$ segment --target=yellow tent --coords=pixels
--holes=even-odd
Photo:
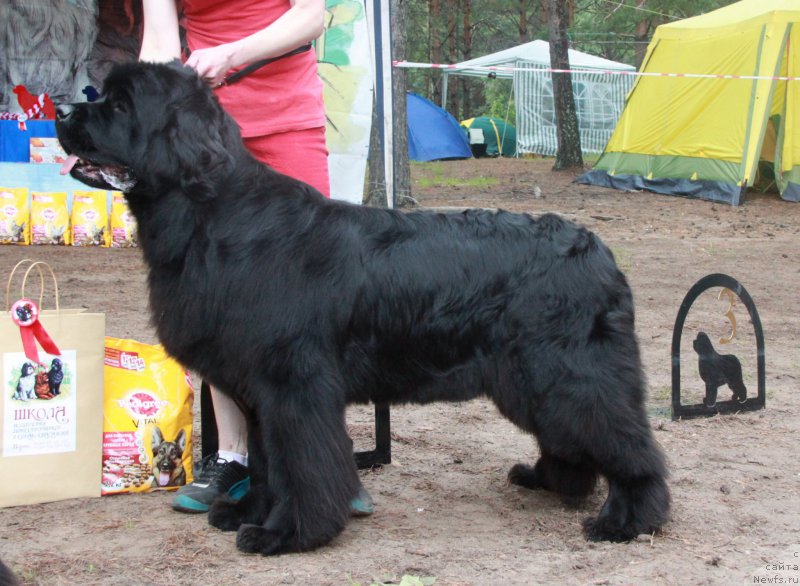
[[[783,199],[800,202],[800,0],[743,0],[712,12],[658,27],[649,46],[639,77],[629,94],[624,111],[604,151],[593,170],[579,178],[580,182],[624,189],[644,189],[660,193],[691,196],[738,205],[756,177],[760,160],[773,162],[776,181]]]

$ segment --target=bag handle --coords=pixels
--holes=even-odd
[[[48,270],[53,280],[56,311],[60,311],[60,305],[58,284],[54,273],[50,265],[43,261],[34,261],[30,259],[23,259],[17,263],[11,271],[8,280],[6,290],[6,300],[5,307],[6,311],[10,311],[10,299],[11,287],[14,275],[21,266],[27,263],[31,263],[25,272],[22,280],[20,297],[25,298],[25,287],[29,276],[34,267],[38,270],[40,278],[39,307],[43,309],[42,303],[44,298],[45,276],[42,270],[42,265]]]

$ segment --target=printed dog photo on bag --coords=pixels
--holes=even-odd
[[[51,358],[46,355],[39,354],[44,363],[38,366],[19,353],[24,359],[20,364],[13,367],[7,380],[8,387],[11,391],[11,398],[15,401],[49,400],[61,394],[63,385],[70,386],[68,371],[69,365],[65,368],[64,361],[58,357]]]
[[[154,425],[151,432],[151,445],[153,456],[152,470],[154,481],[154,486],[165,487],[183,486],[186,482],[186,475],[183,465],[183,456],[186,446],[186,434],[184,429],[180,430],[173,441],[166,441],[159,427]]]
[[[18,401],[26,401],[35,399],[36,369],[31,363],[25,362],[22,366],[19,373],[16,386],[12,398]]]
[[[38,354],[39,364],[28,358],[22,351],[2,352],[2,420],[0,426],[2,433],[2,457],[72,452],[76,451],[78,426],[84,423],[78,420],[77,354],[75,350],[60,348],[61,356],[54,356],[41,351]]]
[[[39,366],[35,375],[35,390],[36,398],[46,400],[52,399],[54,395],[50,391],[48,380],[48,372],[43,366]]]

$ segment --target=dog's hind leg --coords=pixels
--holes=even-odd
[[[241,551],[266,555],[309,550],[328,543],[342,531],[350,517],[350,503],[359,486],[350,440],[344,424],[344,395],[328,386],[304,384],[302,388],[282,389],[274,395],[277,399],[261,410],[260,426],[263,432],[263,447],[268,459],[255,465],[266,465],[268,488],[272,506],[266,519],[261,524],[242,524],[237,533],[237,546]]]
[[[590,455],[597,463],[597,469],[608,479],[609,491],[606,501],[597,517],[588,519],[583,523],[587,539],[594,541],[608,541],[619,542],[631,540],[639,535],[655,532],[668,520],[670,497],[666,482],[666,467],[663,454],[653,438],[646,416],[642,410],[641,416],[635,419],[628,417],[609,422],[609,427],[604,426],[604,442],[590,440]]]
[[[531,489],[542,489],[554,492],[562,496],[568,504],[574,505],[589,495],[595,487],[597,475],[594,469],[585,462],[575,463],[557,457],[543,450],[541,456],[534,466],[519,463],[512,467],[508,475],[509,483]]]
[[[546,399],[530,410],[518,404],[516,409],[500,408],[517,424],[536,435],[542,455],[534,467],[518,463],[509,472],[509,481],[523,486],[551,490],[566,497],[570,505],[592,491],[597,473],[605,476],[609,483],[609,494],[605,504],[597,517],[586,521],[584,525],[587,538],[594,541],[627,541],[642,533],[649,533],[661,527],[667,520],[670,503],[669,493],[665,482],[666,468],[664,458],[652,434],[646,414],[639,402],[640,390],[627,393],[608,390],[609,378],[587,377],[573,377],[571,386],[552,390],[542,394]],[[642,383],[617,379],[617,383],[641,388]],[[607,392],[594,388],[602,379]]]
[[[747,398],[747,390],[743,380],[741,362],[734,356],[724,356],[725,362],[724,361],[725,380],[733,394],[732,399],[739,401],[740,403],[744,403]]]

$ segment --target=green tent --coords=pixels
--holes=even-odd
[[[475,156],[501,156],[512,157],[516,156],[516,131],[515,127],[498,118],[486,116],[480,116],[464,120],[460,123],[468,132],[470,145]]]

